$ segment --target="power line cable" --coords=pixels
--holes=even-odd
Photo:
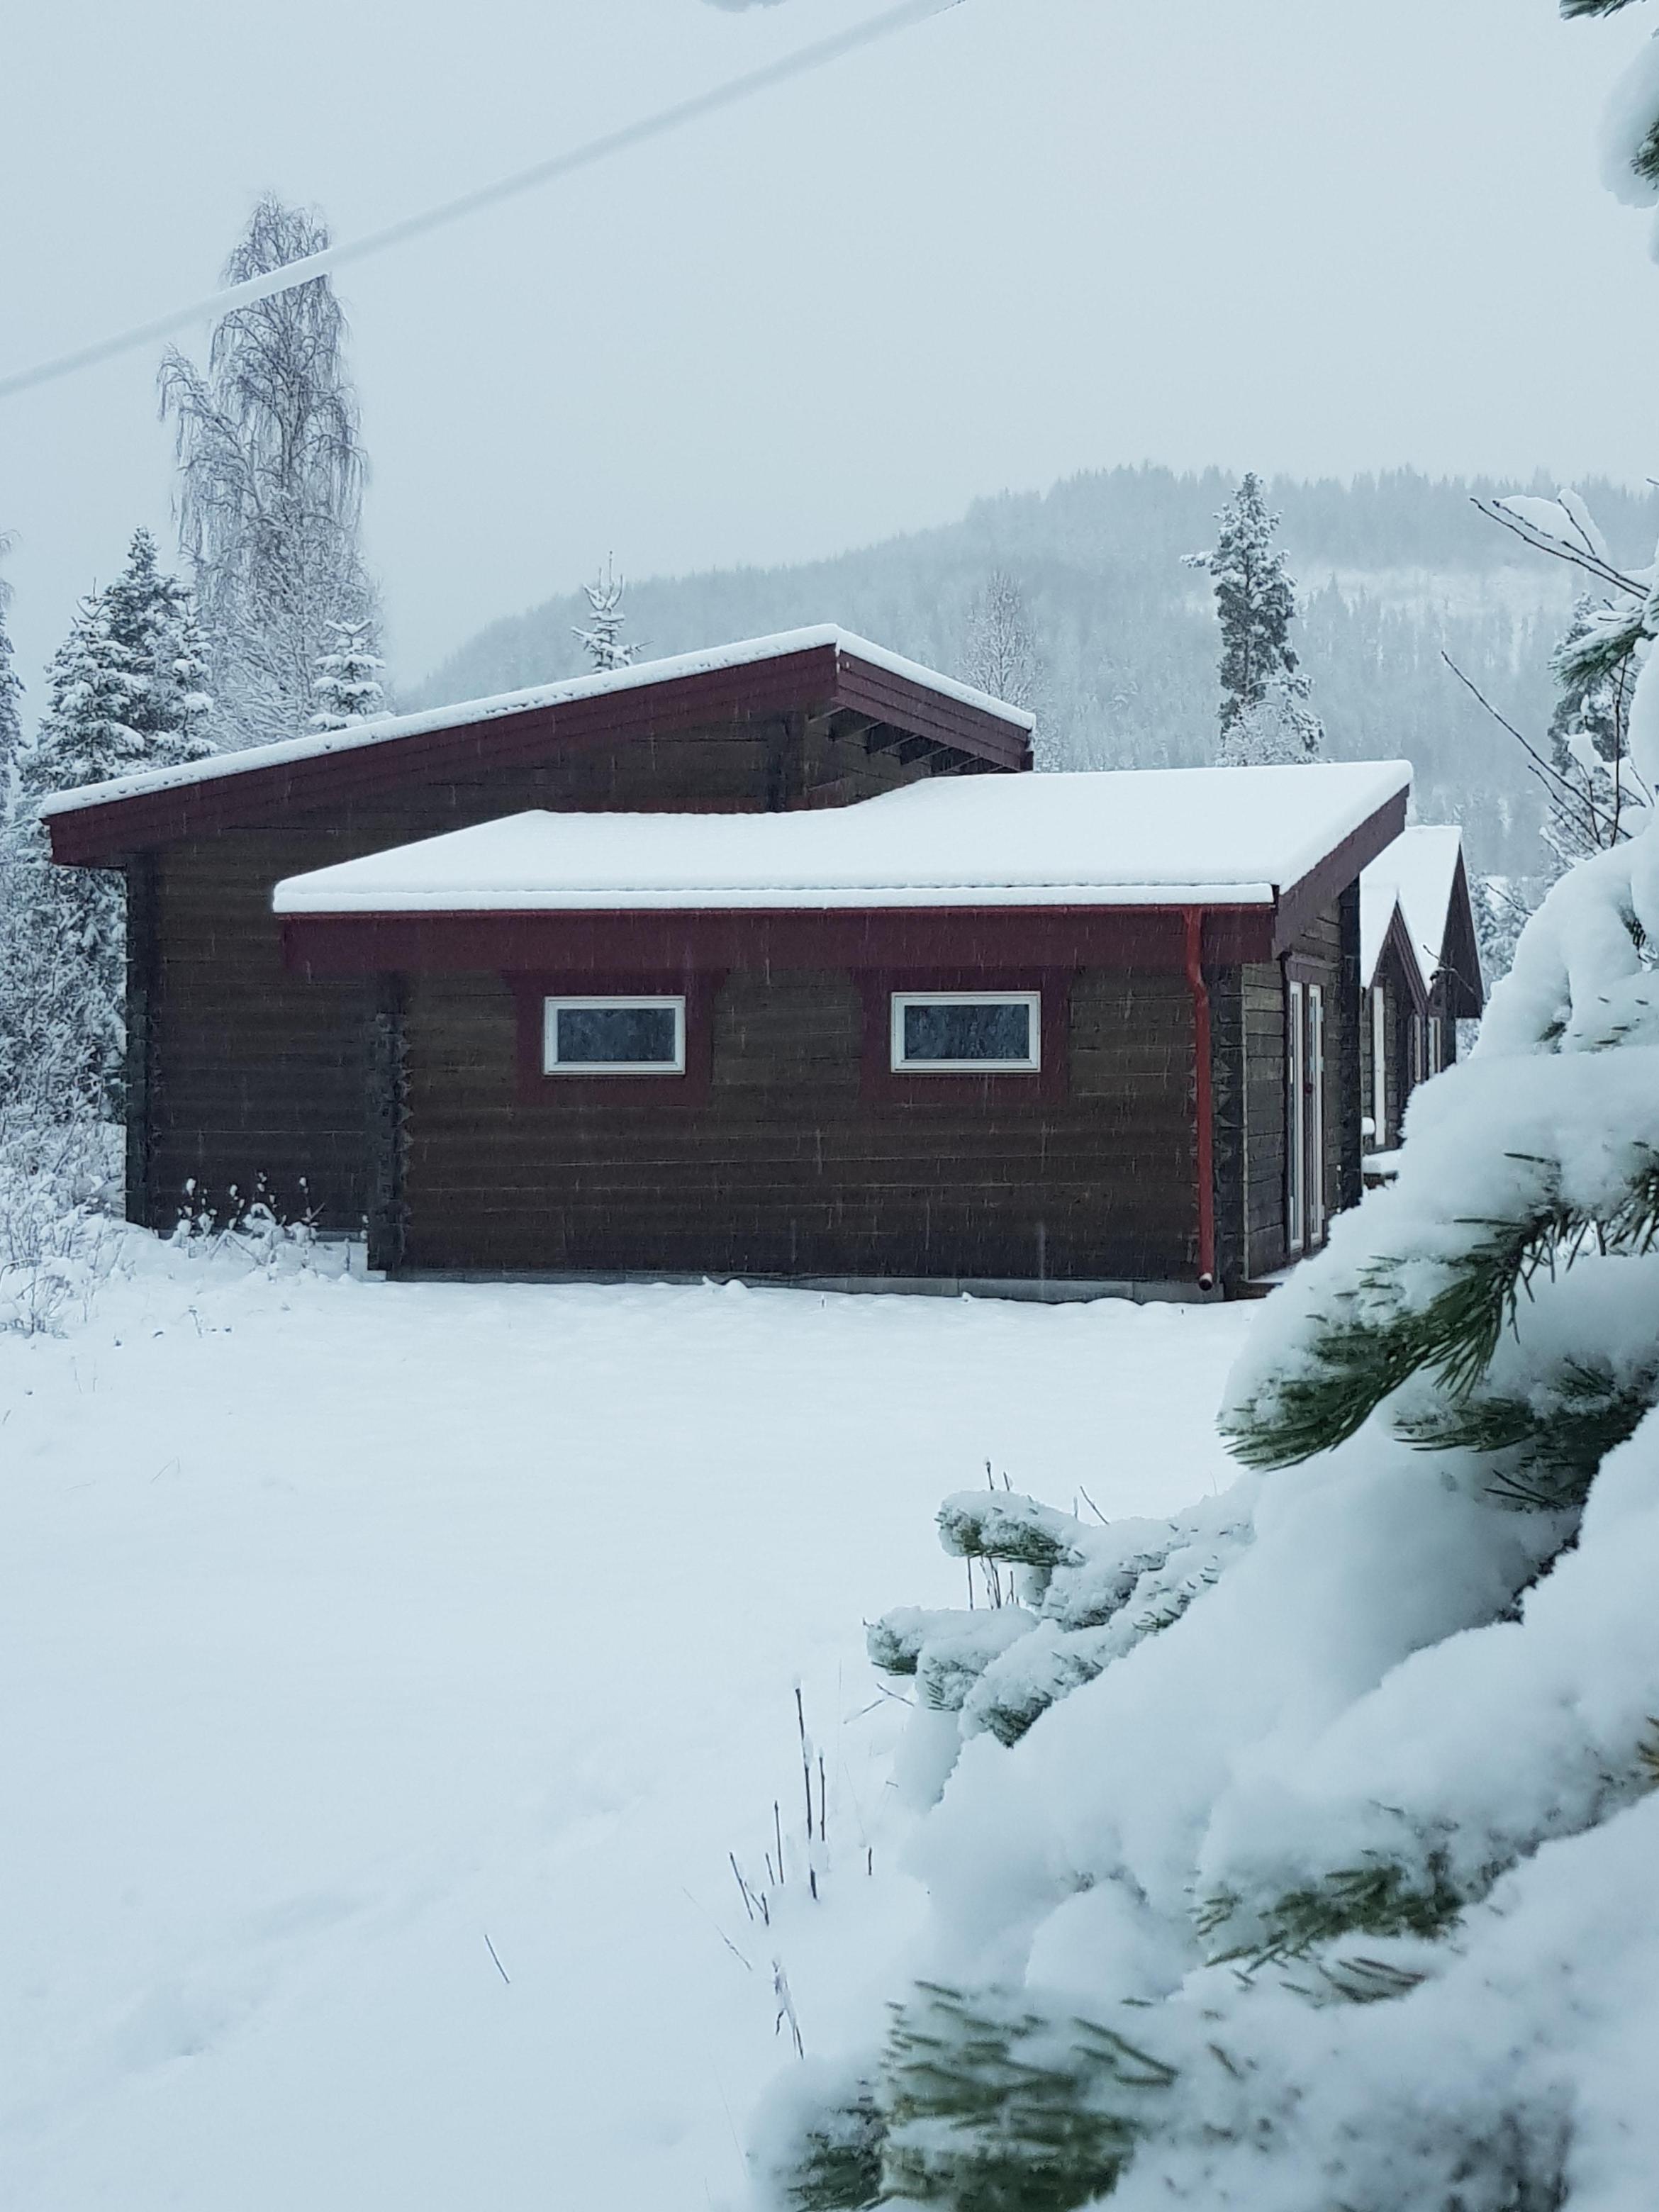
[[[847,55],[962,5],[965,0],[904,0],[902,3],[852,27],[511,175],[349,242],[338,244],[217,292],[151,321],[0,379],[0,399],[51,381],[239,307],[253,303],[586,167],[835,63]]]

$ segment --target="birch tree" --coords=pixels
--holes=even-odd
[[[1021,586],[1006,570],[992,570],[969,608],[965,658],[965,678],[976,688],[1012,707],[1028,709],[1034,706],[1038,686],[1039,664],[1036,636]]]
[[[212,333],[205,371],[171,348],[159,372],[162,413],[174,423],[179,480],[178,506],[181,548],[192,564],[197,599],[207,638],[219,742],[233,748],[277,741],[303,732],[313,712],[315,668],[341,623],[362,629],[372,646],[377,609],[358,543],[367,464],[361,440],[358,404],[345,364],[346,322],[329,278],[323,276],[223,315]],[[222,272],[227,285],[241,282],[325,248],[330,234],[320,219],[265,195]]]

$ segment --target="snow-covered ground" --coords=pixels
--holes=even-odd
[[[994,1473],[1069,1510],[1083,1491],[1105,1515],[1174,1510],[1230,1479],[1211,1423],[1250,1309],[1021,1306],[723,1290],[386,1285],[178,1255],[133,1239],[134,1265],[61,1340],[0,1338],[0,2201],[23,2212],[368,2212],[599,2206],[613,2212],[738,2203],[746,2108],[787,2054],[775,2033],[774,1959],[782,1961],[808,2051],[836,2041],[849,1996],[836,1902],[857,1889],[860,1955],[910,1926],[920,1900],[895,1863],[904,1827],[886,1763],[900,1717],[864,1661],[860,1621],[897,1602],[960,1603],[963,1568],[939,1553],[931,1523],[939,1497]],[[830,1778],[821,1905],[804,1893],[795,1682]],[[792,1869],[769,1929],[750,1920],[726,1855],[763,1889],[776,1798]]]

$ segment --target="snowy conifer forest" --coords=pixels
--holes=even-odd
[[[1217,654],[1213,592],[1187,557],[1209,544],[1238,479],[1218,468],[1192,476],[1144,466],[1081,475],[1036,494],[988,497],[957,524],[810,565],[632,581],[627,599],[630,631],[652,655],[695,649],[711,638],[761,635],[821,619],[823,611],[927,665],[965,673],[982,662],[975,612],[998,578],[1019,593],[1044,765],[1082,768],[1199,764],[1217,751]],[[1411,758],[1422,818],[1463,823],[1473,865],[1486,873],[1545,880],[1553,871],[1541,834],[1549,799],[1520,746],[1459,681],[1453,663],[1507,719],[1544,747],[1558,696],[1550,657],[1573,619],[1571,581],[1480,515],[1475,499],[1557,492],[1556,482],[1435,481],[1405,471],[1346,483],[1273,481],[1263,489],[1297,591],[1296,645],[1334,758]],[[403,692],[411,706],[495,694],[579,671],[588,603],[580,591],[495,624]],[[1659,532],[1659,494],[1589,480],[1577,488],[1624,561],[1642,564]]]
[[[1121,463],[977,499],[957,520],[817,557],[652,574],[604,538],[560,588],[422,668],[374,559],[374,384],[359,388],[336,231],[306,197],[246,191],[209,302],[0,381],[0,402],[129,351],[171,457],[172,536],[132,519],[95,559],[40,676],[13,649],[24,568],[0,535],[0,2202],[25,2212],[1649,2212],[1659,2200],[1659,1947],[1650,1903],[1659,1830],[1659,427],[1624,476]],[[1069,1205],[1120,1203],[1075,1121],[1105,1100],[1136,1205],[1175,1160],[1182,1279],[1050,1274],[1048,1214],[1030,1277],[882,1269],[402,1264],[422,1172],[446,1145],[463,1206],[509,1161],[505,1214],[686,1224],[702,1130],[716,1129],[721,1233],[783,1189],[803,1219],[821,1186],[870,1239],[926,1184],[942,1239],[1077,1146]],[[927,873],[788,874],[763,836],[1002,792],[996,768],[1034,765],[1036,769],[1190,790],[1181,872]],[[1355,840],[1391,851],[1407,807],[1462,830],[1486,995],[1445,1015],[1448,923],[1425,958],[1401,1142],[1382,1148],[1384,997]],[[1659,221],[1659,0],[1540,0],[1608,78],[1601,222]],[[594,137],[586,162],[894,55],[993,0],[917,0]],[[325,1168],[360,1146],[357,1212],[188,1169],[156,1199],[156,1129],[187,1109],[311,1144]],[[1216,1266],[1217,1132],[1249,1158],[1253,1036],[1269,1036],[1274,1264]],[[1321,780],[1373,776],[1376,793],[1264,889],[1237,849]],[[502,883],[465,874],[467,841],[506,829],[564,838],[580,813],[640,864],[619,890],[581,855],[538,878],[526,832]],[[672,787],[675,751],[748,760],[747,684],[766,699],[760,785]],[[1102,1033],[1085,1034],[1066,927],[1121,949]],[[359,242],[361,258],[549,182],[538,166]],[[867,690],[778,709],[766,683],[817,654]],[[844,974],[794,951],[825,918],[865,933]],[[560,812],[537,715],[592,777]],[[762,873],[696,874],[720,815]],[[894,916],[945,943],[903,965],[870,949]],[[1580,344],[1553,366],[1589,414],[1602,362]],[[1009,910],[1032,922],[1026,973],[986,948]],[[950,1020],[988,1011],[1018,1038],[976,1053]],[[351,1028],[338,1052],[294,1013],[307,993]],[[1199,835],[1227,837],[1238,882],[1192,862]],[[672,803],[626,782],[639,737]],[[499,775],[518,823],[466,810]],[[398,775],[446,794],[411,827]],[[723,682],[724,721],[674,701]],[[647,874],[641,820],[679,872]],[[1110,771],[1207,768],[1200,785]]]

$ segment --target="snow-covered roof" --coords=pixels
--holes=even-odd
[[[1462,849],[1462,832],[1456,825],[1415,825],[1407,829],[1361,873],[1362,972],[1368,985],[1373,981],[1395,908],[1399,907],[1419,966],[1425,991],[1431,988],[1442,963],[1447,925]]]
[[[1269,905],[1411,784],[1408,763],[934,778],[848,806],[771,814],[638,815],[530,811],[292,878],[277,885],[273,902],[279,914],[530,911],[656,908],[842,907],[959,904]]]
[[[383,717],[265,746],[217,755],[185,765],[138,773],[56,793],[40,810],[46,817],[332,754],[352,751],[406,738],[755,664],[815,649],[830,648],[1000,720],[1024,734],[1035,729],[1033,714],[896,654],[834,624],[805,629],[413,714]]]

